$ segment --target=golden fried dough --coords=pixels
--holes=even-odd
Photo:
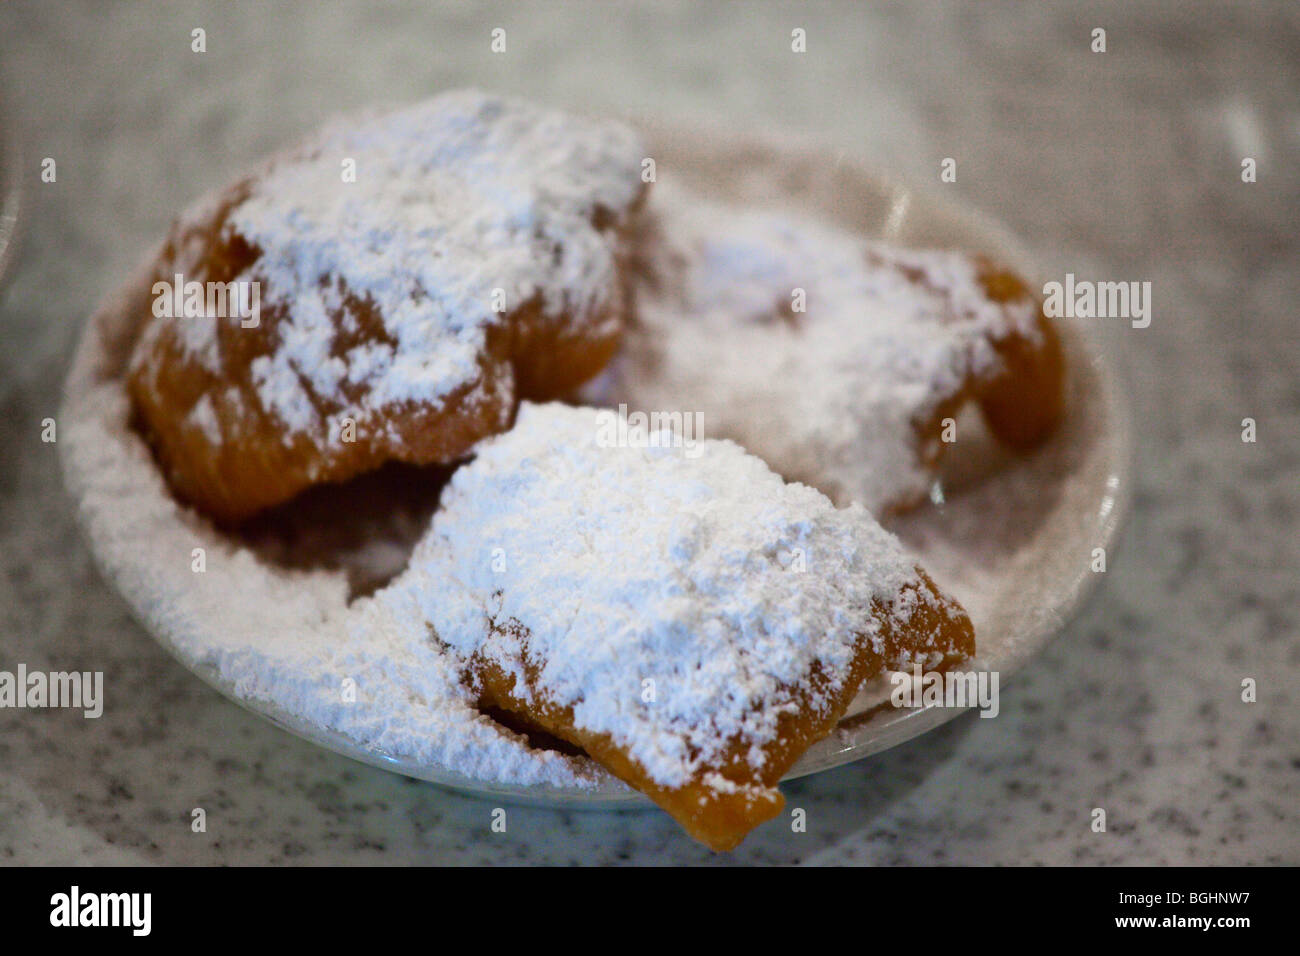
[[[728,849],[784,806],[776,784],[805,750],[832,730],[865,680],[886,666],[945,666],[975,653],[973,627],[958,603],[944,596],[899,543],[860,506],[838,509],[815,489],[786,482],[732,442],[704,441],[688,451],[669,428],[619,446],[602,440],[610,410],[524,403],[514,428],[479,445],[474,460],[456,472],[393,600],[416,607],[429,623],[430,639],[454,657],[484,712],[510,714],[511,724],[567,741],[663,807],[692,835],[715,849]]]
[[[639,231],[635,269],[638,320],[610,371],[582,391],[582,400],[632,409],[671,409],[702,413],[709,436],[732,438],[789,479],[811,483],[842,505],[857,500],[879,515],[909,507],[926,498],[940,457],[958,436],[943,428],[968,400],[976,399],[994,436],[1016,449],[1030,449],[1050,436],[1062,415],[1065,368],[1059,336],[1024,283],[1014,274],[979,256],[872,242],[823,222],[793,213],[725,206],[666,183],[657,188],[652,212]]]
[[[630,130],[465,90],[383,116],[337,125],[180,217],[157,263],[153,314],[146,318],[131,362],[128,386],[139,423],[178,497],[220,521],[236,522],[318,483],[341,481],[391,460],[422,464],[451,462],[464,456],[481,438],[508,428],[520,397],[546,399],[570,391],[603,368],[616,350],[629,308],[623,262],[625,233],[644,196],[639,167],[643,150]]]
[[[610,735],[584,729],[575,719],[573,707],[551,702],[540,679],[541,667],[529,658],[527,630],[514,621],[508,627],[521,650],[522,680],[491,659],[474,656],[467,670],[483,704],[516,716],[522,724],[540,729],[577,747],[616,776],[650,798],[676,820],[689,835],[718,852],[734,849],[752,829],[781,813],[785,802],[776,786],[807,748],[833,731],[863,682],[879,673],[887,659],[900,668],[913,658],[931,660],[936,652],[951,663],[974,655],[974,635],[970,620],[955,602],[945,598],[919,568],[916,590],[927,592],[909,621],[900,624],[879,601],[872,610],[881,623],[885,648],[883,657],[865,636],[858,642],[846,674],[833,688],[819,665],[811,667],[803,685],[780,688],[784,704],[773,740],[762,747],[761,770],[752,766],[752,744],[741,736],[728,742],[714,762],[697,769],[695,779],[679,787],[664,787]]]

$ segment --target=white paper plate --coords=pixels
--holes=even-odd
[[[1067,418],[1049,444],[1028,457],[1009,456],[981,435],[977,414],[958,426],[964,440],[951,451],[930,505],[891,523],[938,582],[963,603],[975,623],[980,666],[999,673],[1001,686],[1060,630],[1100,577],[1091,570],[1095,548],[1109,548],[1128,508],[1131,465],[1131,423],[1115,359],[1100,328],[1063,322],[1062,333],[1069,368]],[[719,131],[642,122],[660,178],[681,177],[716,194],[748,202],[813,210],[860,233],[910,244],[985,252],[1010,265],[1038,286],[1045,278],[1035,263],[999,225],[930,194],[909,188],[845,159],[840,150]],[[101,546],[103,540],[132,533],[109,510],[99,509],[85,530],[105,576],[125,595],[146,629],[196,674],[235,702],[300,736],[353,759],[460,790],[525,803],[592,809],[649,802],[612,778],[593,787],[515,786],[481,782],[439,766],[369,748],[284,708],[241,696],[234,684],[181,650],[187,630],[200,627],[211,606],[172,592],[164,606],[158,599],[159,578],[147,557],[129,558]],[[86,329],[69,380],[60,442],[73,495],[82,494],[96,465],[95,452],[78,438],[82,425],[104,429],[111,418],[115,441],[139,443],[124,426],[117,384],[134,330],[130,314],[144,314],[138,277],[113,296]],[[799,777],[869,756],[923,733],[961,713],[953,708],[896,709],[888,704],[890,684],[884,675],[865,688],[837,732],[810,748],[788,776]],[[161,515],[151,534],[170,534],[185,525],[193,534],[199,518]],[[266,609],[268,628],[295,611],[291,603]]]

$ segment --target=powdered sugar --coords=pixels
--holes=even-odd
[[[221,429],[210,396],[205,394],[199,399],[191,410],[189,420],[192,425],[200,430],[209,441],[215,444],[221,440]]]
[[[291,571],[267,563],[173,501],[148,451],[128,429],[128,403],[119,380],[88,387],[78,385],[61,421],[68,425],[60,437],[69,484],[80,505],[81,519],[102,565],[154,632],[188,665],[218,685],[305,735],[340,734],[375,760],[398,758],[489,783],[591,787],[610,779],[589,761],[529,748],[523,740],[477,712],[448,657],[430,641],[427,624],[413,607],[403,614],[397,602],[362,599],[348,603],[348,584],[341,573]]]
[[[852,634],[876,632],[864,611],[873,596],[889,599],[912,569],[898,544],[859,509],[836,512],[817,492],[785,484],[735,446],[708,442],[705,455],[678,458],[674,448],[594,449],[595,430],[574,417],[595,414],[525,405],[519,426],[464,470],[430,533],[454,545],[463,560],[446,568],[447,552],[428,543],[414,555],[410,569],[374,596],[350,602],[340,573],[286,571],[246,550],[173,501],[142,442],[130,430],[121,380],[111,379],[72,387],[65,440],[70,485],[81,504],[83,520],[109,575],[162,638],[192,667],[304,734],[340,735],[379,761],[388,756],[486,783],[596,787],[610,778],[588,761],[529,748],[524,740],[476,712],[474,695],[460,680],[465,651],[484,645],[483,611],[530,617],[530,626],[546,636],[549,661],[548,691],[573,699],[578,688],[605,688],[583,695],[580,719],[618,736],[660,780],[679,780],[719,737],[705,728],[733,729],[758,745],[771,734],[781,676],[805,675],[812,659],[834,672],[843,667]],[[527,586],[502,589],[501,606],[481,602],[485,555],[471,528],[494,529],[510,575]],[[655,679],[662,709],[639,713],[644,678]],[[344,364],[383,367],[383,353],[352,355]],[[602,652],[597,638],[604,626],[619,635],[613,650]],[[573,600],[573,580],[591,581],[590,593]],[[203,572],[195,572],[191,555],[200,547],[207,557]],[[121,323],[118,303],[96,322]],[[319,373],[336,382],[349,373],[327,367]],[[599,535],[601,548],[584,550],[585,535]],[[717,694],[716,707],[703,711],[707,694]],[[191,417],[196,428],[205,428],[206,414]],[[807,570],[793,569],[796,548]],[[776,704],[746,710],[746,701]],[[87,342],[96,364],[97,337]]]
[[[616,123],[583,119],[516,100],[472,91],[456,91],[390,114],[338,123],[225,194],[221,201],[206,200],[182,217],[181,238],[188,224],[225,217],[224,229],[257,251],[254,261],[231,279],[260,282],[265,320],[276,322],[273,349],[252,359],[249,370],[255,398],[286,427],[322,446],[331,444],[330,422],[345,417],[370,424],[407,402],[435,403],[480,381],[489,331],[528,301],[538,301],[545,317],[565,316],[577,333],[608,334],[621,315],[613,229],[639,194],[642,148],[632,130]],[[196,361],[213,372],[223,367],[219,326],[232,318],[202,317],[153,324],[146,337],[167,329]],[[201,243],[178,242],[177,269],[194,269],[205,253]],[[358,331],[358,314],[373,310],[382,328]]]
[[[597,449],[592,409],[523,406],[518,426],[459,473],[443,511],[404,573],[375,595],[348,603],[346,580],[338,573],[290,571],[268,564],[174,502],[145,447],[126,426],[130,409],[119,380],[73,385],[63,441],[68,478],[97,557],[153,629],[190,667],[308,736],[339,733],[375,759],[396,758],[487,783],[581,787],[613,784],[591,761],[535,749],[476,710],[473,693],[461,682],[462,654],[484,635],[480,588],[493,583],[491,542],[500,542],[507,560],[502,609],[531,621],[554,655],[556,688],[589,688],[583,718],[664,750],[657,758],[642,747],[638,754],[668,780],[685,771],[680,746],[707,742],[707,725],[686,733],[710,693],[715,695],[716,727],[741,727],[761,741],[773,714],[746,714],[742,703],[769,694],[774,680],[797,674],[814,658],[839,667],[853,632],[874,633],[863,602],[891,593],[911,568],[897,542],[858,509],[838,511],[812,489],[782,484],[763,464],[729,443],[708,442],[699,458],[685,458],[679,449]],[[623,709],[639,699],[643,677],[659,681],[662,709],[641,714]],[[808,571],[790,570],[798,548]],[[610,628],[611,644],[601,653],[601,628]],[[195,571],[195,548],[203,550],[202,570]],[[586,654],[593,654],[586,676],[579,669]]]
[[[388,590],[419,607],[441,642],[463,661],[477,654],[515,674],[522,688],[524,654],[541,668],[537,683],[552,701],[573,707],[576,723],[588,731],[609,734],[662,785],[679,786],[718,761],[725,744],[738,738],[751,746],[751,763],[761,765],[761,747],[776,738],[778,717],[792,705],[791,688],[805,686],[815,666],[831,677],[827,693],[841,687],[859,641],[880,631],[870,606],[875,599],[909,613],[899,590],[917,578],[912,558],[859,505],[838,511],[821,493],[802,485],[790,485],[732,442],[706,441],[688,458],[666,437],[639,447],[600,447],[601,414],[591,408],[523,405],[513,430],[482,445],[475,460],[455,474],[428,536],[414,552],[409,572]],[[814,698],[810,707],[820,712],[828,701]],[[528,629],[525,641],[507,623]]]
[[[638,290],[639,327],[613,368],[585,392],[589,400],[646,408],[703,411],[713,437],[731,437],[787,478],[811,483],[842,504],[857,500],[876,513],[924,494],[931,480],[920,461],[916,427],[972,375],[986,372],[999,360],[988,340],[1013,328],[1033,337],[1035,312],[1032,304],[996,305],[981,292],[971,257],[956,253],[911,250],[874,243],[798,214],[718,205],[669,182],[661,182],[653,195],[658,225],[647,244],[647,278]]]

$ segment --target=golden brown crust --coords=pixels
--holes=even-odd
[[[522,726],[540,730],[581,749],[605,769],[644,794],[672,816],[694,838],[718,852],[734,849],[752,829],[781,813],[785,801],[776,786],[807,748],[834,730],[863,683],[883,668],[915,659],[941,659],[945,664],[974,655],[974,633],[970,620],[956,602],[942,594],[925,572],[918,570],[918,582],[907,590],[915,591],[911,612],[904,621],[878,602],[872,609],[880,622],[884,654],[879,654],[865,635],[858,641],[849,671],[837,687],[816,667],[801,687],[784,688],[793,707],[780,713],[775,739],[761,747],[762,763],[757,769],[752,765],[753,746],[748,740],[728,740],[717,763],[701,769],[689,783],[680,787],[663,787],[608,734],[590,732],[577,724],[573,708],[556,704],[538,684],[542,663],[529,658],[527,629],[515,621],[508,624],[522,649],[519,664],[526,686],[518,688],[516,676],[496,662],[477,655],[471,659],[466,676],[484,708],[502,711],[514,717]]]
[[[579,320],[567,313],[547,316],[535,298],[504,314],[500,327],[488,329],[487,344],[479,359],[479,375],[434,403],[410,402],[352,421],[355,440],[325,443],[289,430],[260,401],[253,377],[254,363],[280,347],[280,332],[289,318],[281,306],[264,307],[258,326],[246,329],[237,322],[216,323],[220,368],[214,371],[186,350],[175,323],[190,320],[146,318],[126,380],[139,428],[153,450],[176,497],[224,524],[235,524],[314,485],[344,481],[394,460],[415,465],[448,464],[463,458],[478,441],[509,428],[520,400],[543,400],[569,393],[602,370],[617,350],[628,307],[627,283],[621,280],[609,306]],[[203,258],[185,279],[201,282],[227,282],[246,272],[262,253],[230,228],[229,214],[247,194],[247,182],[232,187],[210,217],[198,223],[178,224],[160,256],[155,278],[172,281],[180,249],[203,248]],[[370,303],[342,290],[342,308],[332,319],[338,331],[330,352],[335,358],[361,343],[386,341],[384,322]],[[316,415],[323,421],[341,421],[341,399],[354,405],[360,391],[343,386],[341,396],[326,398],[308,390]],[[199,400],[209,401],[220,435],[217,441],[189,419]],[[613,239],[621,244],[626,223]]]
[[[1034,336],[1029,336],[1012,327],[990,341],[1000,361],[989,375],[969,377],[959,390],[945,397],[928,415],[916,423],[918,455],[926,468],[936,468],[948,444],[939,440],[943,421],[956,415],[968,400],[976,401],[992,434],[1002,443],[1018,451],[1031,451],[1049,438],[1064,415],[1065,360],[1059,333],[1038,302]],[[1005,304],[1033,299],[1033,294],[1016,274],[980,257],[979,282],[992,302]],[[893,510],[903,510],[917,502],[899,502]]]

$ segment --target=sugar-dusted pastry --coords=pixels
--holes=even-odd
[[[977,400],[994,435],[1015,448],[1032,448],[1050,433],[1062,413],[1063,364],[1060,342],[1037,301],[1018,277],[982,259],[955,252],[912,250],[872,241],[798,214],[723,206],[665,182],[657,186],[639,258],[638,328],[628,335],[621,358],[585,394],[587,400],[644,409],[702,412],[707,435],[733,438],[788,479],[810,482],[840,504],[858,500],[876,515],[912,505],[927,493],[943,445],[943,424],[968,398]]]
[[[960,606],[942,594],[897,541],[859,505],[840,510],[814,488],[786,482],[731,441],[706,441],[686,452],[665,429],[619,447],[606,410],[524,403],[513,430],[480,444],[475,459],[454,474],[427,537],[418,545],[400,590],[429,621],[430,639],[455,656],[482,705],[575,745],[668,811],[691,835],[717,850],[729,849],[784,805],[776,784],[806,748],[833,729],[860,685],[886,665],[939,664],[974,654],[973,628]]]
[[[624,232],[643,195],[637,135],[620,124],[578,118],[502,97],[460,90],[390,114],[337,124],[181,216],[159,257],[152,314],[145,317],[130,369],[129,387],[139,421],[177,495],[219,520],[238,521],[315,483],[344,480],[391,459],[422,464],[458,460],[481,438],[508,428],[519,397],[544,399],[567,392],[601,370],[617,347],[628,304],[621,260]]]

